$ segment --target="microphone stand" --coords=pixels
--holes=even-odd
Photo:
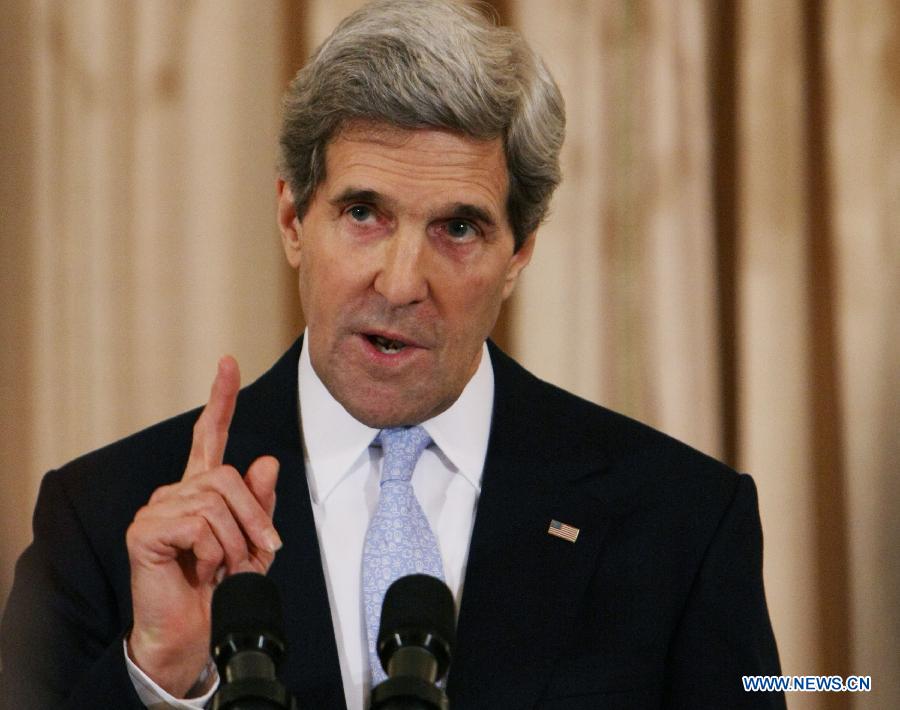
[[[431,576],[418,574],[399,578],[388,588],[383,602],[377,648],[379,658],[389,678],[373,688],[370,699],[370,710],[449,710],[449,700],[440,683],[448,671],[455,642],[455,615],[452,594],[443,582]]]
[[[276,667],[284,654],[285,648],[281,602],[277,587],[265,576],[254,573],[240,573],[227,578],[215,590],[212,601],[211,651],[220,673],[221,684],[211,703],[212,710],[298,710],[296,701],[276,676]]]

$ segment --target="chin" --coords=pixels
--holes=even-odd
[[[448,405],[442,406],[423,407],[421,403],[417,401],[417,406],[411,406],[408,401],[393,403],[385,398],[372,398],[377,400],[377,404],[372,407],[372,400],[365,404],[354,402],[344,405],[345,409],[357,420],[372,428],[381,429],[415,425],[427,420],[445,410]]]
[[[376,429],[383,429],[414,425],[428,418],[419,416],[413,412],[367,407],[350,407],[344,406],[353,417],[367,426]]]

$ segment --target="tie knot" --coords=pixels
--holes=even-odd
[[[409,481],[419,457],[431,442],[431,436],[420,426],[383,429],[376,438],[384,450],[381,479],[382,483],[391,480]]]

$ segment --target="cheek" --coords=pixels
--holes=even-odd
[[[464,338],[487,336],[482,331],[491,330],[502,300],[502,283],[490,275],[470,273],[458,280],[450,297],[451,307],[458,324],[459,335]]]
[[[314,323],[322,319],[330,307],[329,296],[334,293],[335,278],[331,271],[331,265],[325,255],[317,253],[313,247],[305,251],[298,271],[300,296],[307,323]]]
[[[300,282],[300,292],[304,308],[314,312],[307,314],[307,320],[318,318],[355,307],[354,304],[366,290],[367,276],[364,264],[354,262],[349,255],[343,255],[327,250],[318,250],[314,248],[307,251],[298,271]]]

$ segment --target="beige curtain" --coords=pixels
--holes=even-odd
[[[786,674],[871,674],[874,691],[868,694],[792,694],[791,708],[900,707],[900,537],[897,414],[897,249],[900,215],[900,7],[890,0],[695,0],[589,1],[505,0],[493,3],[502,19],[520,28],[546,59],[566,95],[570,127],[563,157],[565,180],[539,238],[535,259],[500,324],[497,337],[533,371],[584,396],[638,417],[754,475],[759,488],[766,547],[765,572],[770,608]],[[8,590],[14,557],[29,540],[28,518],[41,472],[91,448],[203,400],[217,354],[237,354],[248,378],[260,372],[296,333],[300,322],[290,272],[282,265],[273,218],[272,185],[278,97],[285,80],[357,0],[249,3],[207,0],[154,2],[13,0],[2,18],[3,93],[0,195],[4,253],[0,472],[4,492],[0,594]]]
[[[3,435],[0,452],[3,499],[2,583],[4,600],[12,574],[12,561],[28,540],[30,512],[42,472],[88,450],[204,401],[218,356],[229,351],[239,357],[246,380],[261,373],[296,334],[296,307],[275,224],[275,151],[283,73],[282,5],[271,3],[166,0],[149,2],[23,0],[7,3],[2,14],[3,115],[2,236],[6,260],[3,283]]]

